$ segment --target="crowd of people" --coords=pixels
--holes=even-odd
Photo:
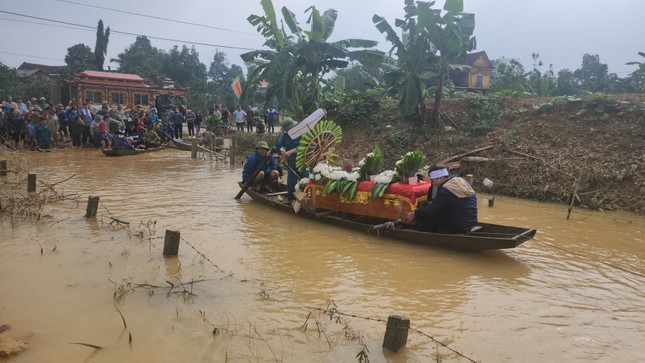
[[[211,115],[215,116],[220,119],[220,124],[223,128],[223,132],[227,133],[229,128],[233,128],[233,124],[236,131],[257,132],[262,132],[267,131],[274,134],[276,122],[279,122],[279,114],[275,107],[271,107],[262,114],[258,108],[251,106],[244,108],[239,103],[233,112],[229,111],[227,107],[220,104],[215,104],[210,109]],[[262,130],[259,131],[260,124],[262,124]]]
[[[151,147],[167,142],[172,138],[182,139],[184,124],[186,124],[189,137],[196,137],[202,127],[203,115],[198,111],[177,108],[164,110],[160,116],[157,109],[153,104],[146,108],[138,104],[135,109],[124,109],[122,105],[111,106],[104,102],[98,110],[89,99],[81,105],[77,105],[70,101],[66,107],[61,104],[54,105],[44,97],[27,99],[25,103],[20,96],[14,99],[10,96],[0,104],[0,143],[12,146],[16,149],[23,148],[34,150],[49,151],[53,148],[69,142],[73,148],[92,146],[103,149],[127,147],[131,144],[135,147]],[[129,143],[120,142],[125,138]]]

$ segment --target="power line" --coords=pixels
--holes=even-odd
[[[4,51],[0,51],[0,53],[12,55],[14,55],[26,57],[37,58],[50,60],[61,61],[65,61],[60,59],[54,58],[44,57],[40,56],[36,56],[18,53],[8,52]]]
[[[66,0],[57,0],[60,2],[83,6],[122,13],[161,20],[178,23],[196,26],[208,28],[225,31],[243,34],[256,35],[258,34],[252,33],[238,31],[236,30],[218,27],[202,24],[173,19],[166,18],[145,14],[110,8],[94,5],[87,4]]]
[[[247,50],[251,51],[257,49],[250,48],[231,46],[191,41],[160,37],[153,36],[142,34],[133,33],[109,29],[113,33],[128,35],[133,36],[144,36],[150,39],[162,40],[180,43],[186,43],[196,45],[200,45],[221,48],[241,50]],[[77,24],[56,20],[22,14],[1,10],[0,9],[0,13],[3,13],[23,17],[57,23],[91,29],[95,30],[95,27],[85,25]]]

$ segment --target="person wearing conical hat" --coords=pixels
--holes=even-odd
[[[248,157],[243,169],[242,180],[245,184],[250,181],[250,186],[256,186],[261,191],[270,191],[271,188],[278,179],[279,175],[273,156],[268,155],[268,159],[262,170],[258,172],[254,179],[250,180],[252,175],[261,167],[263,162],[269,151],[269,147],[266,141],[259,141],[256,145],[255,149],[256,151]]]
[[[290,117],[283,117],[280,123],[283,133],[274,146],[275,151],[283,149],[282,158],[286,160],[288,168],[287,186],[288,188],[288,198],[293,201],[295,188],[298,181],[302,178],[308,176],[308,171],[298,172],[296,165],[296,156],[297,150],[301,137],[294,139],[288,134],[289,130],[296,126],[299,123]]]

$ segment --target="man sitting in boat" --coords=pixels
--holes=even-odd
[[[215,149],[216,137],[215,133],[212,132],[209,125],[206,129],[200,136],[198,133],[197,137],[202,137],[202,145],[206,148],[210,150],[214,150]]]
[[[125,130],[121,129],[120,129],[117,134],[115,134],[114,140],[113,149],[135,149],[135,147],[125,135]]]
[[[477,224],[477,203],[476,194],[471,185],[464,179],[460,177],[450,177],[446,167],[432,167],[429,174],[433,186],[428,192],[428,203],[407,214],[404,223],[414,224],[421,230],[444,233],[467,233]],[[432,190],[436,186],[436,196],[432,199]]]
[[[161,143],[166,143],[170,141],[171,140],[171,136],[164,131],[160,122],[155,122],[153,128],[154,132],[159,136]]]
[[[258,172],[258,173],[253,180],[251,180],[250,186],[256,186],[261,191],[269,192],[271,186],[273,186],[276,182],[279,176],[273,156],[268,156],[268,159],[262,170]],[[255,148],[257,151],[250,155],[244,165],[242,179],[243,183],[248,183],[250,178],[261,166],[269,150],[268,144],[264,141],[259,141]]]
[[[148,129],[144,132],[143,137],[143,141],[146,149],[147,148],[152,148],[159,147],[161,144],[161,139],[157,133],[154,130]]]

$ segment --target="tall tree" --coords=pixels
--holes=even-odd
[[[314,6],[308,8],[309,17],[307,21],[311,28],[308,32],[301,28],[294,14],[286,7],[282,8],[283,21],[290,33],[289,35],[283,25],[279,27],[272,0],[261,0],[265,16],[251,15],[247,19],[265,38],[264,45],[271,49],[248,52],[241,55],[242,59],[257,66],[250,75],[243,92],[243,100],[252,96],[260,80],[268,81],[267,99],[276,97],[280,103],[288,103],[294,110],[295,117],[299,118],[318,107],[320,87],[320,81],[328,72],[347,67],[351,58],[365,63],[382,61],[382,52],[366,49],[376,46],[377,42],[368,40],[352,39],[328,42],[334,29],[337,16],[336,10],[330,9],[321,14]]]
[[[90,47],[84,44],[80,43],[67,48],[67,53],[65,57],[65,62],[67,65],[67,71],[66,78],[69,78],[74,75],[80,72],[87,70],[92,70],[96,69],[94,59],[95,61],[94,55]]]
[[[419,24],[427,30],[429,39],[432,44],[436,61],[431,63],[429,71],[433,73],[436,87],[434,105],[431,117],[432,122],[437,124],[439,117],[444,84],[449,78],[451,71],[463,69],[465,67],[456,64],[458,60],[463,59],[468,52],[476,48],[476,39],[473,35],[475,27],[475,15],[471,13],[464,13],[463,0],[446,0],[443,7],[444,14],[437,10],[431,8],[434,2],[418,2]]]
[[[232,106],[234,102],[234,98],[230,86],[234,79],[239,76],[243,81],[244,77],[242,68],[237,65],[230,65],[226,53],[218,51],[217,49],[209,68],[208,73],[209,80],[208,85],[208,89],[213,98],[213,101],[225,105]]]
[[[493,72],[491,78],[490,92],[502,92],[521,93],[526,92],[527,85],[526,74],[524,67],[518,59],[512,58],[513,59],[500,58],[492,61]]]
[[[116,58],[112,58],[111,61],[117,63],[119,71],[125,73],[137,74],[142,77],[150,79],[155,84],[160,84],[164,77],[162,69],[165,53],[161,50],[152,46],[150,40],[144,36],[138,36],[133,44],[132,44],[121,53]]]
[[[94,52],[95,70],[103,70],[103,66],[107,52],[107,48],[109,40],[110,32],[109,26],[104,31],[104,26],[102,20],[99,20],[97,28],[96,41]]]
[[[583,58],[581,68],[577,69],[574,74],[579,85],[582,90],[590,92],[607,92],[611,90],[614,82],[618,77],[614,74],[609,74],[607,65],[600,62],[599,55],[584,54]]]
[[[387,69],[383,79],[392,92],[397,92],[399,99],[399,112],[404,116],[416,114],[417,125],[424,122],[426,111],[424,91],[427,81],[433,76],[425,72],[434,60],[426,29],[417,23],[418,10],[414,0],[405,0],[405,19],[396,19],[395,24],[402,32],[401,38],[397,33],[383,17],[374,15],[372,20],[378,30],[386,35],[386,40],[393,44],[388,55],[396,57],[391,61],[394,65]]]
[[[626,85],[627,91],[632,92],[645,92],[645,60],[644,58],[643,62],[639,62],[635,61],[626,63],[628,65],[638,65],[638,69],[633,72],[627,77],[626,81]],[[637,52],[641,57],[645,58],[645,57],[645,52]]]

